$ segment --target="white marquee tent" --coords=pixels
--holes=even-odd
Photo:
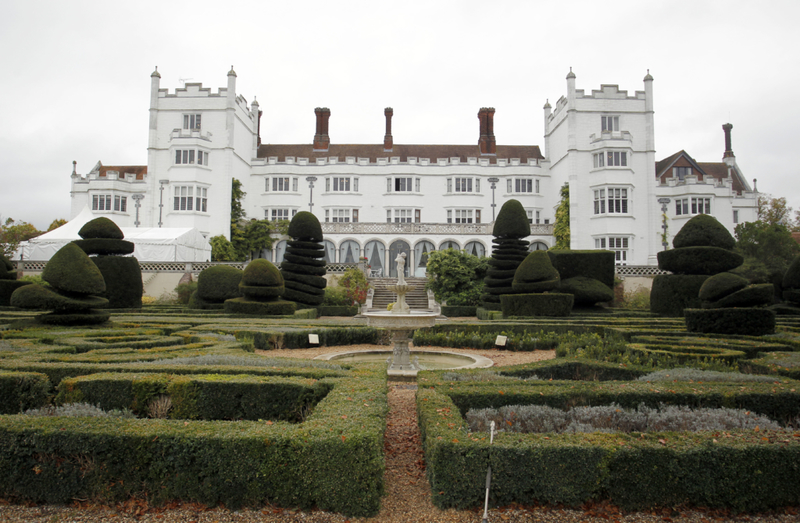
[[[121,228],[125,240],[132,242],[136,246],[133,255],[141,262],[165,262],[169,261],[186,262],[203,262],[211,260],[211,248],[209,243],[196,228]],[[13,258],[18,261],[21,256],[30,261],[48,261],[61,247],[74,240],[80,239],[78,233],[85,223],[95,218],[87,206],[77,216],[64,225],[22,244]]]

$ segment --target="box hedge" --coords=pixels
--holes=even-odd
[[[599,250],[548,250],[547,253],[553,265],[560,275],[562,280],[577,277],[586,277],[598,280],[610,288],[614,287],[615,265],[615,253],[611,251]]]
[[[29,409],[41,407],[49,402],[49,395],[51,384],[47,376],[43,373],[31,372],[12,372],[0,370],[0,414],[16,414]]]
[[[503,314],[504,317],[566,316],[569,316],[573,306],[574,298],[573,294],[549,293],[541,294],[513,294],[500,296]]]
[[[764,308],[732,308],[710,309],[693,309],[689,308],[684,311],[687,331],[691,332],[737,334],[742,335],[758,336],[775,333],[776,315],[774,311]]]

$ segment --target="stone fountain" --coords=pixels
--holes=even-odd
[[[404,280],[405,253],[401,253],[396,259],[398,278],[396,284],[386,287],[398,296],[390,311],[363,311],[362,316],[366,317],[368,325],[388,330],[392,333],[393,348],[387,373],[390,380],[401,381],[415,380],[417,372],[422,369],[421,365],[411,359],[410,341],[411,335],[416,329],[433,327],[440,314],[440,310],[410,310],[404,295],[415,288]],[[415,351],[415,355],[425,362],[425,368],[456,369],[490,367],[493,363],[490,359],[475,355],[469,355],[443,351]],[[385,361],[387,351],[364,351],[329,354],[318,356],[319,359],[353,362]]]

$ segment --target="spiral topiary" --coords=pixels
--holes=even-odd
[[[485,286],[485,293],[481,296],[483,308],[493,310],[502,310],[500,296],[506,294],[514,294],[513,284],[514,276],[518,267],[527,258],[529,242],[523,239],[531,234],[527,214],[519,201],[515,200],[509,200],[502,207],[497,216],[493,230],[494,237],[492,241],[494,245],[489,263],[490,268],[484,280]]]
[[[500,297],[502,310],[504,317],[525,316],[566,316],[570,314],[575,298],[570,294],[549,292],[558,288],[560,281],[559,275],[546,251],[534,251],[527,256],[517,269],[512,282],[513,294],[505,294]]]
[[[325,277],[326,267],[322,228],[316,216],[309,212],[301,211],[292,218],[288,230],[288,235],[293,239],[287,242],[287,248],[281,268],[285,286],[284,298],[297,303],[298,308],[313,308],[321,304],[324,298],[324,290],[327,285]]]

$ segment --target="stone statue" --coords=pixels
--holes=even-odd
[[[406,259],[406,255],[404,252],[400,252],[395,260],[396,264],[398,277],[397,284],[400,285],[405,285],[406,283],[404,278],[404,274]]]

